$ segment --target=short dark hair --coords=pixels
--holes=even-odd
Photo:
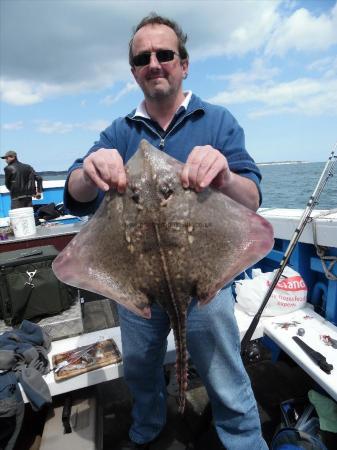
[[[132,67],[133,65],[133,59],[132,46],[134,37],[138,30],[147,25],[153,25],[157,24],[161,25],[165,25],[171,28],[175,33],[178,39],[178,47],[179,55],[181,59],[187,59],[189,55],[185,46],[187,39],[187,34],[185,34],[180,26],[174,21],[164,17],[158,15],[154,12],[151,12],[148,16],[144,17],[134,29],[132,36],[129,43],[129,62]]]

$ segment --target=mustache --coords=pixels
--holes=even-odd
[[[158,69],[154,69],[148,72],[146,79],[153,79],[159,77],[166,78],[166,75],[162,70]]]

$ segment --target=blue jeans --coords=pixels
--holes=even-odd
[[[187,347],[194,364],[207,390],[211,402],[215,427],[221,441],[227,450],[264,450],[268,448],[262,437],[259,417],[249,378],[243,366],[240,354],[240,337],[234,314],[234,301],[230,288],[221,290],[207,306],[199,307],[194,299],[189,306],[187,324]],[[150,320],[139,317],[119,305],[118,308],[121,328],[125,379],[134,400],[132,414],[133,422],[129,432],[130,439],[137,443],[145,443],[151,441],[159,434],[166,422],[166,387],[163,370],[163,363],[167,346],[166,338],[170,330],[168,315],[155,303],[151,309],[152,316]]]

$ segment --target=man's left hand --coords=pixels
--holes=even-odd
[[[226,187],[231,181],[232,174],[229,168],[227,160],[223,154],[209,145],[194,147],[188,157],[183,169],[181,176],[182,183],[184,188],[188,188],[189,187],[199,192],[201,191],[210,185],[218,189]]]

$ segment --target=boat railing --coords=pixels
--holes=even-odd
[[[336,325],[337,321],[337,264],[329,264],[331,277],[326,277],[326,268],[320,250],[324,248],[324,255],[331,261],[337,260],[337,212],[317,210],[312,213],[312,219],[307,225],[289,260],[289,265],[301,274],[308,287],[308,302],[314,305],[315,310],[327,320]],[[303,210],[267,209],[260,209],[261,215],[271,222],[274,228],[275,244],[271,252],[257,265],[264,272],[272,271],[278,267]]]

